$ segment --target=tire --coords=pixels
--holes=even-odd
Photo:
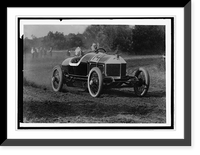
[[[92,97],[98,97],[101,93],[103,83],[103,79],[102,74],[99,68],[97,67],[95,67],[91,69],[89,73],[87,84],[88,86],[88,90],[89,92]]]
[[[137,96],[142,97],[146,95],[148,91],[150,83],[150,79],[149,74],[144,68],[140,68],[136,71],[135,76],[137,78],[137,82],[134,85],[134,91],[136,95]]]
[[[53,68],[53,69],[51,77],[51,84],[53,91],[57,92],[61,92],[62,91],[63,83],[63,75],[62,70],[60,65],[56,66]]]

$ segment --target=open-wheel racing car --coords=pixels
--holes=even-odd
[[[99,48],[94,51],[89,52],[81,57],[73,56],[75,57],[70,57],[64,60],[61,65],[54,66],[52,73],[51,82],[52,88],[55,92],[62,91],[63,84],[66,84],[68,86],[80,86],[84,88],[89,91],[90,95],[93,97],[97,97],[101,94],[103,89],[112,88],[120,88],[129,87],[133,88],[136,95],[139,96],[145,96],[149,88],[150,80],[148,72],[143,68],[141,67],[134,71],[134,75],[127,75],[126,70],[126,62],[121,56],[117,55],[107,55],[105,48]]]

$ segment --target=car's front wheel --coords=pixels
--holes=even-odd
[[[150,82],[150,78],[148,73],[144,68],[140,68],[136,71],[135,76],[137,80],[135,84],[134,85],[134,90],[136,95],[141,97],[146,95],[147,92],[149,88]]]
[[[88,76],[88,82],[87,80],[88,90],[89,92],[92,97],[98,97],[100,95],[102,88],[103,83],[103,79],[102,74],[99,68],[97,67],[95,67],[91,69]]]
[[[52,89],[56,92],[62,91],[63,81],[63,75],[62,70],[60,65],[54,67],[52,72],[51,81]]]

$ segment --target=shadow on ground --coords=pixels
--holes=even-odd
[[[112,89],[109,89],[107,90],[103,90],[103,95],[113,97],[137,97],[134,92],[134,90],[131,91],[129,90]],[[152,91],[154,92],[149,92],[143,97],[142,98],[157,97],[164,97],[166,96],[166,92],[164,91]]]
[[[136,96],[133,88],[126,89],[122,89],[118,88],[119,89],[114,88],[116,89],[103,89],[101,94],[99,98],[106,97],[132,97],[134,98],[139,96]],[[68,93],[68,92],[78,95],[85,95],[89,94],[88,90],[84,89],[84,88],[68,87],[64,86],[62,92],[64,93]],[[156,97],[160,98],[162,97],[166,97],[166,92],[164,90],[161,90],[157,91],[153,91],[147,92],[147,94],[143,97],[142,98]]]

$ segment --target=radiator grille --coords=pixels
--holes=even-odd
[[[126,64],[107,64],[106,67],[106,72],[107,76],[118,76],[122,77],[126,76]]]
[[[106,70],[107,76],[120,76],[120,64],[107,64]]]

